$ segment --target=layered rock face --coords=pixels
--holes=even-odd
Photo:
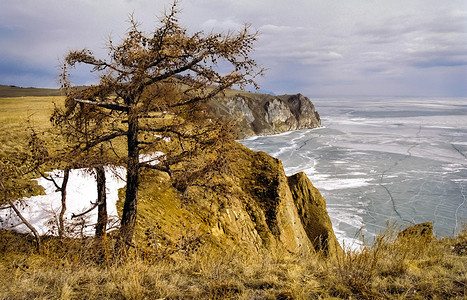
[[[275,134],[287,131],[319,127],[321,124],[320,117],[310,99],[300,94],[294,95],[270,96],[272,95],[249,93],[244,93],[231,96],[221,97],[215,98],[207,104],[215,115],[229,121],[236,121],[239,125],[238,138],[244,138],[249,136]]]
[[[160,211],[160,214],[151,219],[158,220],[158,232],[167,232],[167,237],[160,237],[160,242],[173,238],[178,231],[181,237],[188,223],[195,236],[202,236],[205,241],[217,247],[236,247],[252,253],[263,250],[273,251],[281,249],[294,253],[320,251],[328,255],[334,255],[340,248],[335,236],[327,213],[324,199],[303,172],[287,178],[280,161],[263,152],[254,152],[234,141],[227,156],[228,171],[211,174],[207,174],[195,180],[183,191],[169,190],[164,202],[159,203],[161,197],[142,201],[147,203],[151,200],[151,206],[140,210],[140,215],[145,215]],[[145,232],[152,226],[151,221],[147,219],[139,230]],[[167,213],[166,207],[170,205],[178,207],[173,213]]]

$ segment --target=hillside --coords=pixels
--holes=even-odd
[[[13,97],[28,97],[33,96],[37,97],[54,96],[60,96],[61,94],[60,89],[33,88],[35,87],[21,87],[4,85],[0,85],[0,98]]]
[[[341,249],[334,234],[324,199],[303,172],[287,178],[280,161],[263,152],[254,152],[233,140],[227,147],[229,151],[222,156],[225,166],[222,170],[207,170],[201,174],[191,175],[184,188],[174,188],[165,174],[154,172],[144,172],[144,183],[140,189],[140,198],[139,217],[136,241],[141,245],[158,244],[161,249],[173,247],[185,236],[191,235],[207,246],[223,249],[233,247],[245,253],[254,254],[264,251],[272,253],[283,251],[306,254],[317,251],[333,257]],[[172,168],[175,175],[180,169],[186,176],[190,176],[187,165],[204,158],[194,157]],[[219,155],[213,152],[204,155]]]

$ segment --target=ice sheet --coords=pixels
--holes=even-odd
[[[318,187],[327,200],[329,213],[336,233],[340,238],[355,239],[356,228],[348,215],[352,215],[363,223],[361,233],[368,237],[373,237],[385,229],[388,221],[404,227],[419,222],[434,222],[435,233],[439,236],[450,236],[460,231],[467,220],[467,100],[458,98],[369,98],[365,99],[319,99],[313,100],[323,122],[323,128],[307,132],[304,137],[300,132],[289,134],[285,140],[275,137],[259,137],[253,141],[241,141],[249,148],[273,153],[281,160],[288,175],[294,172],[305,171],[314,185]]]

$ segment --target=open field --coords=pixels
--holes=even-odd
[[[32,121],[34,125],[43,128],[47,128],[49,125],[50,116],[53,108],[53,102],[58,103],[63,101],[64,97],[41,97],[31,96],[29,97],[20,97],[18,98],[14,97],[0,98],[0,121],[2,126],[6,125],[19,127],[25,124],[28,120]]]
[[[14,98],[0,98],[0,150],[14,149],[24,144],[27,134],[29,125],[39,130],[44,130],[50,127],[50,117],[53,107],[53,103],[63,101],[63,97],[16,97]]]

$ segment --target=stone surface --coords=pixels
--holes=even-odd
[[[247,121],[249,122],[253,122],[255,118],[254,117],[252,112],[248,106],[243,98],[239,96],[236,96],[227,98],[225,104],[229,114],[235,118],[243,118]]]

